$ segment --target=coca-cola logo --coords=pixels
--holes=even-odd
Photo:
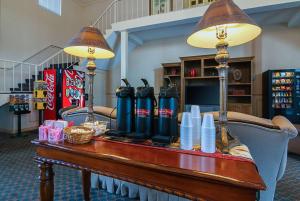
[[[137,109],[136,112],[139,117],[146,117],[150,115],[150,110],[142,109]]]
[[[46,73],[45,76],[45,80],[47,83],[47,109],[52,110],[54,110],[55,104],[54,102],[55,98],[55,78],[54,74],[50,74]]]
[[[163,117],[170,118],[173,114],[173,110],[169,109],[159,109],[159,111],[158,111],[160,116]]]

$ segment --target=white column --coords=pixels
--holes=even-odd
[[[126,31],[122,31],[121,34],[121,79],[126,78],[127,78],[128,64],[128,32]]]

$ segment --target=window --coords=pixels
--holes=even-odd
[[[216,0],[189,0],[189,7],[195,7],[201,5],[203,5],[214,2]]]
[[[40,6],[60,16],[61,16],[61,0],[38,0],[39,6]]]
[[[151,0],[150,5],[150,9],[151,15],[153,15],[157,14],[170,12],[172,10],[171,7],[171,0]]]

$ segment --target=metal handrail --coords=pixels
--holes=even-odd
[[[11,60],[3,59],[0,58],[1,61],[3,61],[15,63],[31,65],[35,65],[34,63],[26,62],[29,60],[40,54],[51,47],[58,48],[56,49],[61,49],[63,48],[54,45],[50,45],[46,47],[36,53],[23,61],[15,61]],[[20,66],[15,66],[16,68]]]
[[[31,81],[30,83],[29,81],[28,88],[29,86],[28,91],[23,89],[23,84],[22,84],[24,79],[32,79],[32,72],[34,72],[37,67],[36,65],[31,63],[25,62],[16,61],[4,59],[0,59],[0,78],[1,76],[0,83],[0,93],[10,93],[10,88],[12,88],[14,92],[15,87],[20,82],[14,82],[17,80],[21,80],[20,92],[30,92],[32,87]],[[18,72],[15,68],[19,68]]]
[[[96,20],[92,25],[93,26],[95,26],[103,17],[113,5],[122,0],[115,0],[111,2],[102,13]]]
[[[28,65],[35,65],[35,64],[24,62],[19,61],[15,61],[11,60],[3,59],[0,58],[0,61],[8,62],[13,63],[23,64]]]
[[[39,64],[37,65],[40,66],[41,66],[46,63],[52,59],[53,59],[58,55],[64,52],[63,48],[62,50],[59,51],[55,53],[51,56]]]
[[[38,55],[46,50],[50,48],[56,48],[62,50],[60,49],[64,49],[60,47],[55,45],[50,45],[46,47],[36,53],[23,61],[26,62],[31,59]]]

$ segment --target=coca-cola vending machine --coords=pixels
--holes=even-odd
[[[53,69],[44,70],[44,79],[47,83],[47,105],[44,111],[44,120],[55,120],[59,117],[58,113],[60,109],[68,107],[72,105],[76,105],[81,107],[85,107],[85,93],[84,89],[85,81],[85,73],[80,71],[75,70]]]

